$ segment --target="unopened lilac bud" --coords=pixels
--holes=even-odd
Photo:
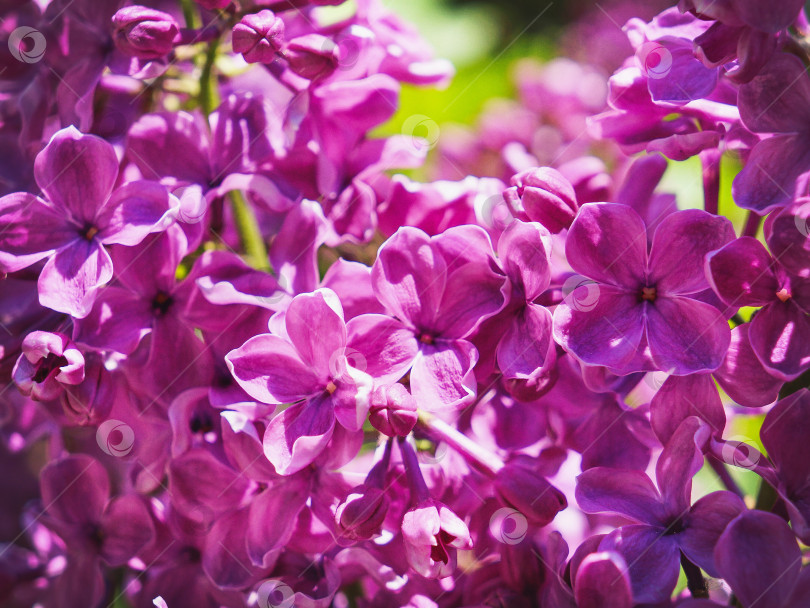
[[[129,56],[144,60],[150,60],[159,59],[167,55],[173,48],[175,39],[179,33],[178,25],[170,14],[143,6],[130,6],[121,9],[112,17],[115,44],[120,51]]]
[[[556,233],[570,226],[576,215],[578,207],[574,188],[564,176],[554,169],[545,167],[522,171],[511,178],[512,187],[503,192],[504,198],[519,218],[524,213],[528,220],[539,222],[551,232]]]
[[[406,436],[413,428],[417,420],[417,407],[415,399],[402,384],[397,383],[378,387],[373,392],[370,399],[369,421],[375,429],[388,436]]]
[[[339,58],[337,45],[329,38],[316,34],[309,34],[294,38],[287,43],[284,50],[284,56],[288,61],[290,69],[303,78],[314,80],[325,76],[334,71],[338,64]]]
[[[550,483],[538,472],[529,467],[527,463],[518,460],[514,460],[506,464],[498,473],[494,481],[494,485],[497,496],[505,505],[516,510],[530,522],[538,526],[545,526],[553,520],[557,513],[567,507],[567,500],[564,494]]]
[[[285,28],[284,23],[280,18],[276,17],[272,11],[266,9],[256,13],[244,16],[240,22],[234,26],[232,37],[234,51],[242,54],[248,63],[271,63],[275,58],[278,51],[282,48],[284,41]]]
[[[383,490],[372,486],[361,485],[354,488],[348,496],[337,507],[335,519],[342,536],[349,540],[358,541],[371,539],[379,534],[389,508],[390,501]]]
[[[85,376],[85,360],[83,355],[72,343],[68,337],[62,334],[39,331],[34,331],[25,338],[22,344],[22,353],[13,370],[13,378],[22,393],[38,400],[50,400],[60,395],[66,385],[76,385],[82,382]]]

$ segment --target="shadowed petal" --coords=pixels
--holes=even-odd
[[[332,435],[335,424],[334,411],[328,399],[317,397],[310,401],[292,406],[276,416],[268,423],[263,442],[265,454],[280,475],[292,475],[309,465],[321,452],[327,444]]]
[[[664,515],[660,496],[654,485],[647,475],[641,471],[594,467],[577,476],[576,499],[579,507],[587,513],[611,512],[623,515],[642,523],[653,525],[663,525]]]
[[[720,574],[729,584],[743,605],[758,608],[784,608],[790,605],[787,601],[797,581],[801,564],[801,552],[788,524],[776,515],[760,511],[745,511],[731,522],[719,539],[714,554],[716,565]]]
[[[776,275],[772,266],[772,258],[760,241],[744,236],[709,254],[706,259],[706,273],[714,290],[724,303],[734,307],[747,306],[763,306],[775,300],[779,285]]]
[[[109,255],[102,245],[96,240],[89,241],[77,239],[59,251],[47,262],[40,275],[38,282],[41,304],[56,311],[65,313],[77,318],[83,318],[90,313],[99,288],[108,282],[113,277],[113,266]]]
[[[79,238],[79,227],[69,222],[65,214],[34,195],[20,192],[0,198],[0,269],[4,272],[14,272],[25,268],[46,257],[56,250]]]

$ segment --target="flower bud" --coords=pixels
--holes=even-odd
[[[503,196],[518,218],[524,213],[529,220],[539,222],[551,232],[556,233],[570,226],[576,214],[578,207],[573,186],[564,176],[554,169],[545,167],[522,171],[511,178],[512,187],[505,190]]]
[[[85,359],[81,352],[73,345],[68,337],[63,334],[35,331],[27,335],[22,344],[22,353],[13,370],[13,378],[22,393],[38,400],[51,400],[63,392],[63,385],[76,385],[82,382],[85,376]]]
[[[457,562],[457,549],[468,549],[473,547],[469,531],[465,523],[446,505],[436,500],[428,499],[421,502],[405,513],[401,528],[406,557],[411,568],[419,574],[427,578],[442,578],[449,575],[455,571]]]
[[[232,37],[234,51],[243,54],[245,60],[249,63],[271,63],[275,58],[277,52],[283,47],[285,29],[284,22],[271,11],[266,9],[256,13],[244,16],[240,22],[234,26]]]
[[[371,396],[370,401],[369,421],[375,429],[388,436],[406,436],[413,428],[417,420],[417,407],[415,399],[402,384],[396,383],[376,388]]]
[[[567,501],[565,495],[550,483],[540,474],[519,461],[513,461],[506,464],[498,473],[494,483],[496,493],[499,499],[507,506],[513,508],[519,512],[531,523],[538,526],[545,526],[553,520],[557,513],[567,507]]]
[[[339,58],[338,53],[338,48],[331,39],[317,34],[310,34],[294,38],[288,42],[284,50],[284,57],[288,60],[290,69],[301,77],[311,80],[323,77],[331,73],[337,67]]]
[[[338,505],[335,518],[342,536],[350,540],[357,541],[368,540],[379,534],[389,508],[390,501],[383,490],[372,486],[361,485],[354,488],[350,494]]]
[[[178,25],[171,15],[160,11],[142,6],[131,6],[120,9],[112,18],[114,29],[114,40],[118,49],[125,54],[144,60],[150,60],[159,59],[167,55],[173,48],[175,39],[179,33]]]

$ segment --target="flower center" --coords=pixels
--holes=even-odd
[[[640,295],[641,301],[645,301],[654,302],[657,296],[657,292],[655,287],[642,287],[641,293]]]
[[[98,228],[92,225],[89,225],[84,227],[80,233],[83,238],[88,241],[92,241],[94,237],[98,234],[99,230]]]
[[[171,295],[165,292],[161,291],[154,296],[152,303],[152,309],[155,314],[160,315],[164,315],[167,313],[173,302]]]
[[[334,382],[331,381],[330,380],[326,386],[326,391],[330,394],[334,394],[334,393],[337,389],[337,387]]]
[[[55,353],[49,353],[45,358],[41,360],[37,369],[32,379],[37,384],[44,382],[53,371],[68,364],[67,359],[63,356],[56,355]]]
[[[419,335],[418,339],[421,343],[429,345],[432,345],[434,342],[434,336],[427,332],[423,332]]]
[[[790,299],[791,295],[787,288],[783,288],[777,292],[776,293],[777,298],[783,303]]]

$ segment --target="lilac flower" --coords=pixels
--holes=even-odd
[[[572,225],[566,243],[566,256],[573,269],[596,282],[598,298],[593,306],[582,307],[576,303],[594,286],[580,284],[557,308],[554,314],[554,337],[560,344],[585,364],[606,366],[619,373],[659,369],[681,375],[715,369],[721,365],[730,341],[730,330],[719,310],[693,297],[709,286],[703,272],[704,254],[729,242],[734,236],[729,220],[697,210],[687,210],[670,214],[656,229],[649,252],[645,226],[638,214],[627,206],[612,204],[586,204]]]
[[[359,431],[368,413],[371,378],[363,371],[352,367],[346,357],[347,333],[339,300],[332,290],[321,289],[309,294],[302,294],[293,299],[284,316],[284,336],[267,334],[256,336],[226,356],[226,361],[238,383],[255,399],[268,404],[293,404],[271,420],[267,427],[264,440],[265,454],[281,475],[290,475],[309,465],[322,451],[332,436],[336,421],[350,431]]]
[[[403,515],[402,532],[408,562],[415,571],[421,575],[430,578],[442,577],[452,574],[456,568],[456,549],[470,548],[471,542],[467,526],[445,505],[432,499],[418,504]]]
[[[663,451],[656,466],[657,489],[643,472],[592,468],[577,478],[576,497],[580,508],[589,513],[608,511],[621,514],[638,523],[616,529],[600,542],[599,549],[619,552],[627,561],[635,602],[661,602],[669,598],[678,578],[680,552],[712,576],[719,576],[712,551],[725,525],[746,508],[740,498],[730,492],[720,491],[709,494],[690,506],[691,479],[704,463],[701,445],[709,434],[697,418],[691,417],[681,425]]]
[[[26,193],[16,193],[0,198],[0,210],[4,219],[4,228],[0,236],[0,270],[11,272],[25,268],[44,258],[49,258],[39,277],[40,302],[45,306],[81,319],[89,314],[100,287],[112,279],[113,265],[104,245],[117,244],[133,246],[139,243],[150,233],[166,229],[180,203],[160,185],[145,181],[132,182],[116,189],[118,163],[112,146],[98,137],[82,134],[72,127],[58,131],[37,158],[35,168],[36,179],[48,200]]]
[[[795,195],[802,195],[806,190],[807,173],[810,169],[810,147],[807,143],[807,135],[810,130],[810,113],[805,102],[810,94],[810,80],[805,73],[804,66],[798,58],[783,51],[774,55],[756,78],[740,87],[738,103],[743,124],[754,133],[769,134],[753,147],[742,171],[735,177],[732,189],[735,202],[741,207],[761,213],[789,203]]]
[[[167,13],[141,6],[129,6],[118,11],[112,18],[115,44],[123,53],[145,60],[159,59],[166,56],[173,48],[174,42],[179,33],[179,28],[173,17]]]
[[[715,291],[725,303],[735,307],[746,306],[762,306],[751,321],[748,333],[752,349],[761,363],[770,373],[784,380],[794,379],[810,365],[810,281],[785,267],[780,260],[774,259],[757,239],[744,236],[709,254],[706,260],[706,272]],[[784,251],[788,264],[793,268],[803,264],[800,251]],[[794,226],[798,236],[802,236]]]
[[[111,499],[109,478],[104,468],[95,460],[85,455],[72,455],[54,461],[45,467],[41,477],[42,499],[46,507],[43,522],[63,539],[68,547],[69,555],[76,556],[69,560],[70,567],[60,576],[59,585],[62,593],[69,593],[63,606],[97,606],[105,592],[101,567],[102,561],[112,566],[121,566],[134,557],[152,541],[155,533],[150,513],[143,499],[135,494],[120,494]]]
[[[504,306],[503,277],[493,270],[494,261],[488,236],[480,227],[464,226],[449,230],[434,239],[416,228],[402,228],[384,244],[372,269],[372,279],[377,297],[390,315],[361,315],[349,323],[352,344],[365,355],[369,362],[369,371],[375,378],[397,380],[410,368],[411,391],[420,408],[428,410],[451,410],[469,402],[475,391],[473,369],[478,357],[475,347],[466,339],[482,320],[498,312]]]

